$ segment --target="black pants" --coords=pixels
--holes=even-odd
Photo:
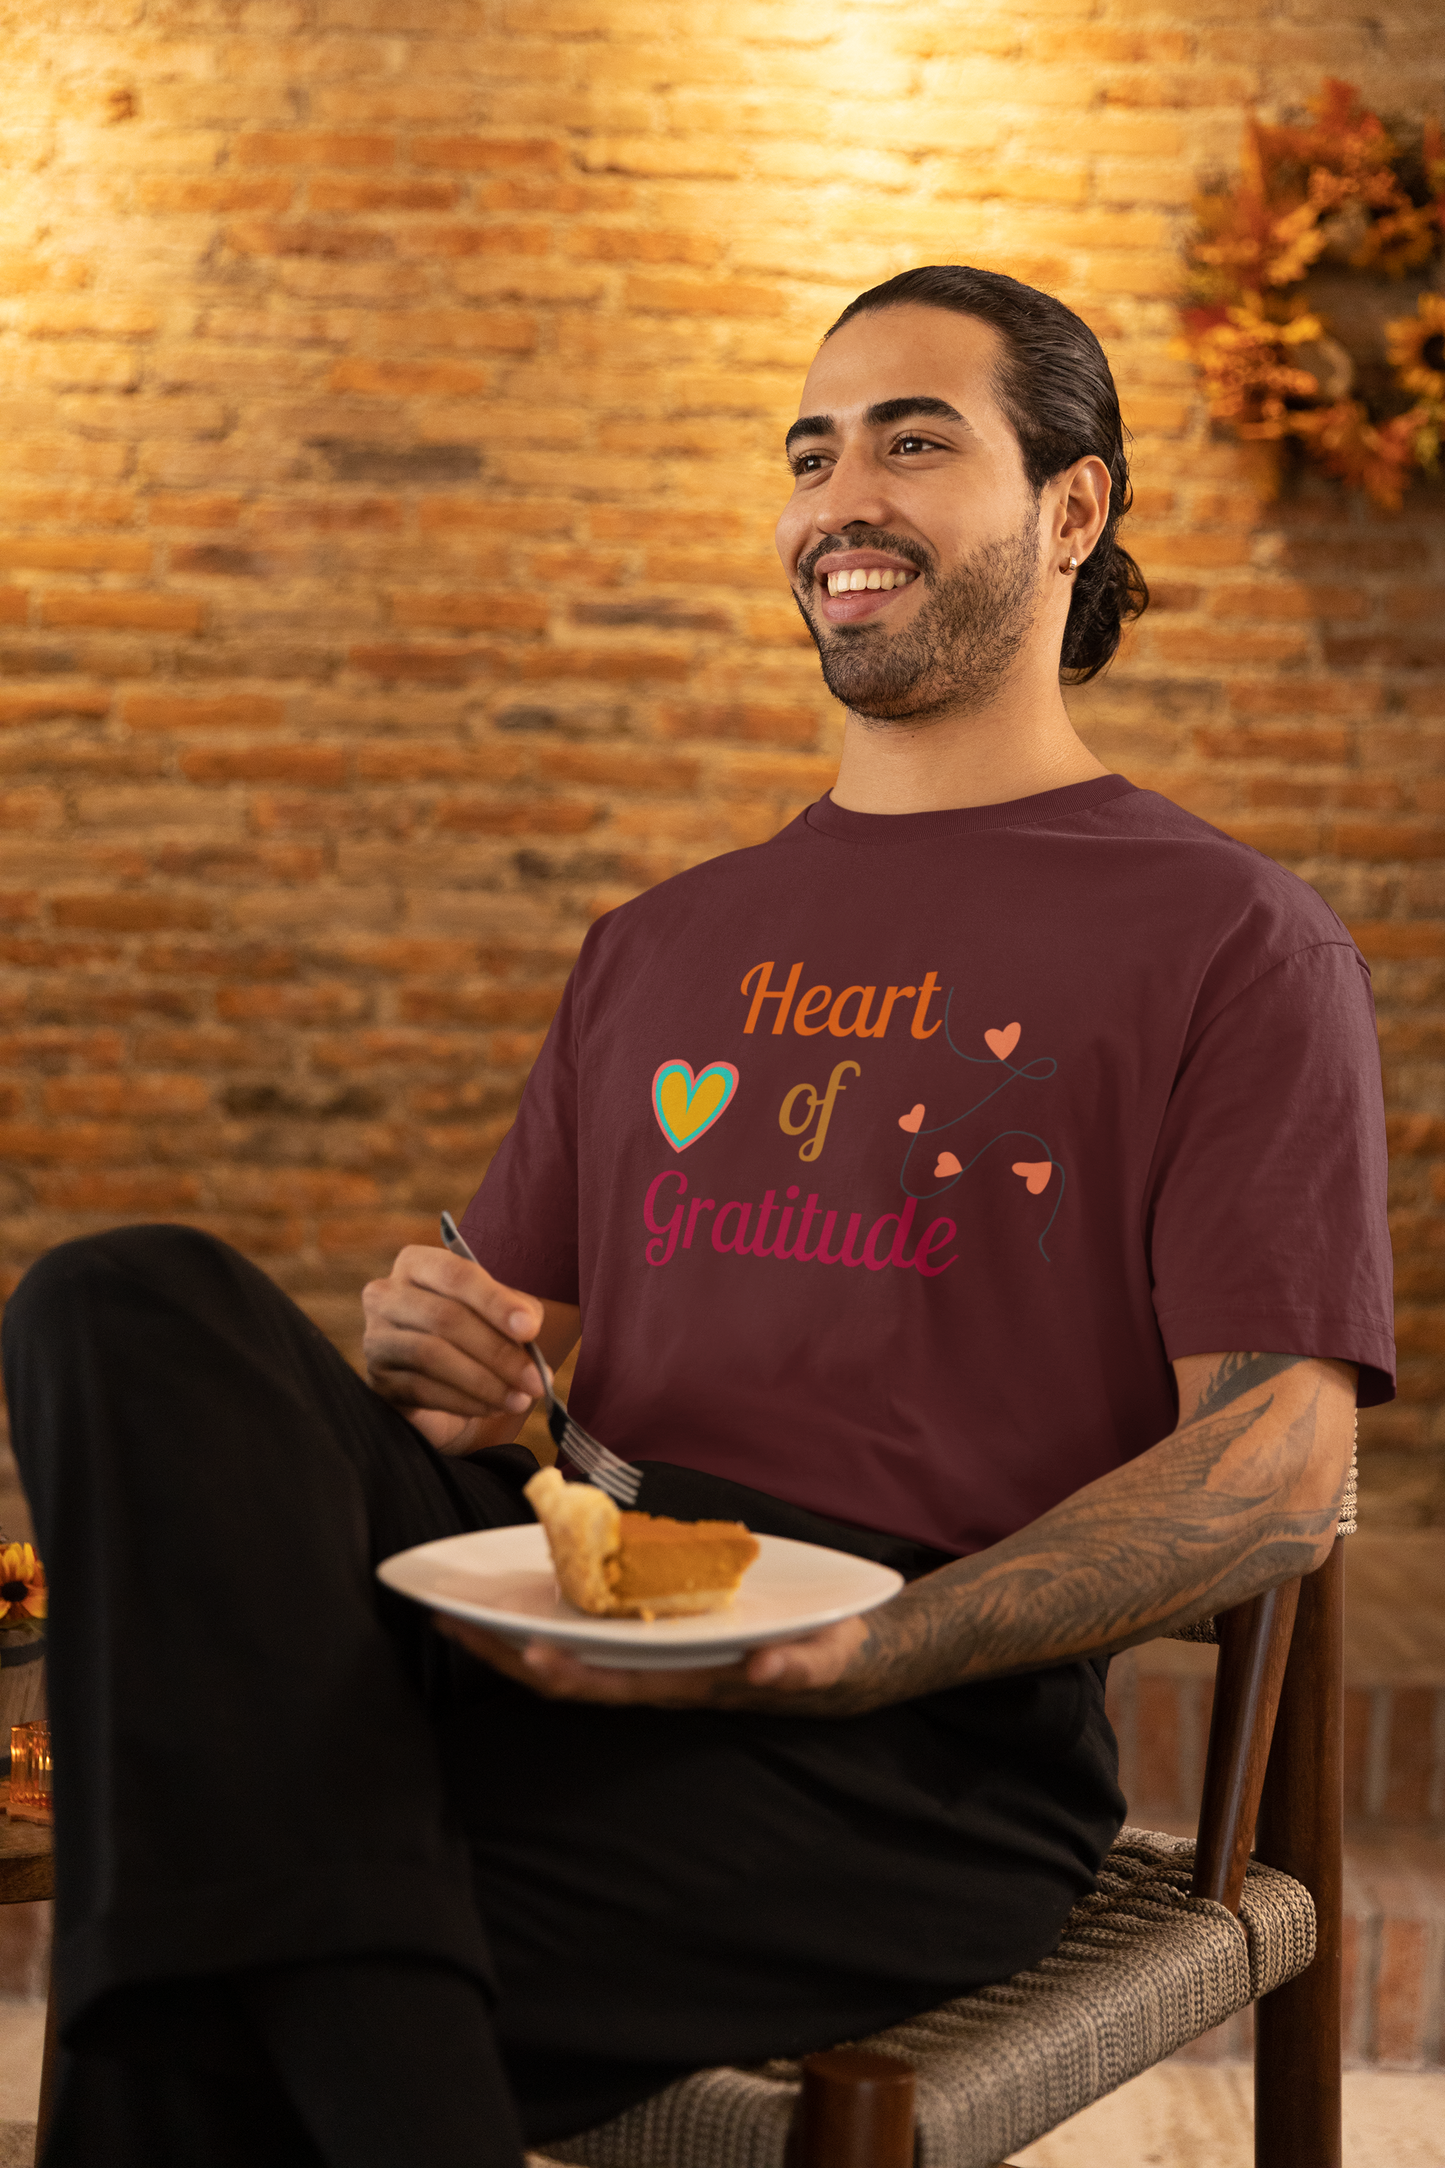
[[[546,1704],[473,1662],[373,1578],[381,1557],[434,1537],[531,1518],[519,1489],[534,1465],[521,1447],[448,1461],[359,1380],[298,1308],[234,1251],[189,1229],[129,1228],[54,1250],[27,1275],[6,1313],[5,1357],[17,1452],[51,1578],[50,1689],[57,1772],[57,1993],[67,2057],[62,2089],[76,2098],[162,2033],[209,2055],[224,2030],[224,1983],[253,1969],[378,1953],[456,1969],[485,1994],[526,2137],[535,2144],[588,2127],[692,2067],[796,2053],[866,2032],[1025,1966],[1051,1947],[1123,1817],[1099,1669],[1083,1662],[837,1721]],[[938,1556],[689,1472],[651,1466],[639,1504],[680,1513],[736,1512],[762,1532],[802,1535],[924,1571]],[[63,2149],[64,2096],[54,2168],[106,2156]]]

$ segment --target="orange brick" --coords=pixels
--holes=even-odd
[[[165,732],[196,729],[272,729],[282,726],[287,708],[282,700],[262,695],[241,694],[194,698],[168,695],[136,694],[128,696],[122,706],[122,719],[132,730]]]
[[[664,706],[658,719],[666,734],[675,738],[716,738],[799,745],[815,744],[819,726],[818,712],[807,706],[747,702],[729,703],[703,702]]]
[[[85,527],[93,523],[126,525],[132,523],[138,503],[134,491],[127,489],[85,490],[65,488],[0,488],[0,523],[22,525],[45,521]]]
[[[205,928],[211,924],[211,908],[201,899],[154,894],[99,893],[59,895],[52,899],[51,912],[55,925],[123,932],[146,932],[166,928]]]
[[[403,739],[358,746],[356,757],[358,778],[377,781],[413,781],[474,779],[511,780],[522,771],[522,756],[515,748]]]
[[[0,537],[0,566],[29,566],[47,570],[145,572],[152,566],[152,546],[144,540],[113,537],[21,535]]]
[[[43,1085],[41,1097],[44,1110],[58,1114],[92,1116],[169,1116],[199,1114],[208,1111],[211,1094],[203,1080],[195,1076],[130,1074],[52,1078]]]
[[[503,1023],[549,1023],[563,993],[561,987],[459,987],[412,989],[403,993],[400,1004],[402,1013],[412,1023],[450,1023],[484,1025]]]
[[[566,169],[568,161],[565,145],[551,138],[487,138],[468,134],[413,138],[408,149],[414,165],[464,171],[556,173]]]
[[[1321,822],[1301,817],[1235,815],[1219,819],[1218,824],[1235,837],[1269,856],[1285,858],[1303,858],[1321,849],[1323,834]]]
[[[683,263],[706,267],[716,262],[722,246],[714,235],[684,229],[675,231],[641,228],[630,225],[575,227],[566,235],[565,245],[571,253],[590,260],[612,262]]]
[[[471,593],[445,594],[422,592],[391,596],[391,614],[397,625],[473,629],[488,627],[504,631],[545,631],[552,611],[546,600],[531,594],[517,594],[498,586]]]
[[[597,812],[592,804],[555,800],[512,801],[475,797],[439,800],[432,814],[437,828],[497,835],[549,834],[564,835],[583,833],[596,824]]]
[[[328,1023],[363,1014],[368,1002],[363,990],[353,985],[331,982],[292,987],[270,985],[221,987],[216,994],[216,1014],[226,1020],[273,1020],[290,1024]]]
[[[239,497],[202,493],[174,493],[157,491],[146,498],[146,513],[150,522],[157,525],[211,528],[231,527],[237,524],[241,516],[244,500]]]
[[[385,234],[370,228],[310,219],[283,220],[254,217],[235,220],[225,230],[225,242],[240,255],[350,260],[387,257],[391,252]]]
[[[199,1204],[202,1186],[194,1174],[168,1170],[139,1170],[127,1172],[97,1172],[81,1175],[36,1174],[32,1179],[38,1203],[56,1209],[126,1214],[169,1212]]]
[[[436,683],[461,684],[476,676],[489,674],[495,658],[493,650],[468,648],[459,644],[453,647],[427,648],[392,643],[359,646],[351,649],[348,659],[353,667],[386,680],[420,680]]]
[[[309,166],[374,167],[394,164],[396,155],[396,137],[386,134],[350,134],[298,129],[293,131],[241,135],[231,139],[231,156],[239,166]]]
[[[133,593],[66,591],[40,597],[40,616],[43,624],[109,626],[152,630],[199,631],[204,615],[204,604],[188,597]]]
[[[556,780],[635,790],[691,792],[699,781],[700,763],[695,759],[637,748],[596,745],[571,745],[539,751],[536,762],[538,774]]]
[[[212,1182],[218,1201],[226,1207],[266,1212],[294,1212],[300,1207],[315,1210],[344,1207],[364,1207],[376,1204],[381,1190],[375,1176],[351,1171],[290,1167],[276,1171],[255,1167],[230,1166],[216,1169]]]
[[[1332,846],[1341,857],[1373,861],[1434,859],[1445,857],[1445,829],[1438,822],[1335,822],[1331,838]]]
[[[280,780],[317,785],[339,786],[347,779],[348,755],[344,747],[309,743],[278,744],[273,741],[261,746],[194,749],[181,754],[180,771],[195,783]]]
[[[408,256],[470,257],[479,255],[534,257],[549,255],[554,244],[550,229],[544,225],[529,226],[471,223],[454,220],[443,223],[414,223],[400,228],[395,236],[399,249]]]
[[[390,211],[431,211],[452,209],[459,200],[460,187],[454,183],[415,179],[401,179],[390,181],[315,180],[310,184],[307,201],[311,211],[335,213],[376,213]]]
[[[284,211],[290,207],[296,184],[286,179],[230,176],[143,176],[136,182],[136,195],[139,208],[149,212],[220,213],[261,210]]]
[[[1225,761],[1266,760],[1307,764],[1339,763],[1350,759],[1354,746],[1354,733],[1342,728],[1206,727],[1195,733],[1195,744],[1204,756]]]
[[[625,280],[624,297],[627,307],[670,315],[689,314],[774,318],[787,310],[787,298],[778,288],[738,281],[714,280],[691,281],[678,278],[632,274]]]
[[[1237,713],[1247,715],[1296,715],[1309,718],[1324,714],[1366,717],[1374,714],[1381,704],[1383,689],[1376,683],[1290,674],[1274,681],[1239,682],[1227,686],[1230,706]]]
[[[535,316],[521,311],[482,307],[471,309],[441,309],[397,313],[378,320],[378,332],[383,344],[408,347],[437,347],[496,352],[529,353],[537,344],[538,326]]]
[[[446,361],[425,363],[389,362],[354,358],[336,364],[329,374],[328,387],[333,392],[399,397],[428,394],[458,396],[479,394],[487,389],[489,373],[476,365]]]
[[[425,532],[481,530],[511,534],[538,535],[566,534],[576,526],[579,515],[577,506],[569,503],[512,502],[464,497],[422,497],[417,508],[418,525]]]
[[[0,690],[0,726],[50,718],[73,716],[103,716],[109,712],[114,696],[109,690],[81,686],[69,689],[58,689],[52,686],[20,688],[13,687]]]
[[[631,649],[569,649],[555,647],[529,650],[519,655],[512,666],[517,676],[530,681],[550,679],[593,679],[606,682],[648,681],[679,682],[691,673],[687,656],[670,651]]]
[[[0,1156],[23,1164],[121,1162],[135,1157],[139,1148],[139,1133],[125,1124],[69,1121],[55,1125],[19,1122],[0,1123]]]
[[[1168,625],[1155,628],[1152,638],[1153,649],[1162,657],[1174,662],[1216,664],[1248,661],[1274,664],[1304,659],[1308,652],[1307,635],[1292,633],[1245,632],[1238,629],[1198,629]]]

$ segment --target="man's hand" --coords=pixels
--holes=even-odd
[[[377,1392],[402,1409],[437,1449],[457,1455],[511,1440],[544,1386],[520,1342],[540,1338],[549,1363],[559,1362],[577,1336],[578,1310],[508,1289],[479,1266],[439,1248],[408,1246],[398,1254],[389,1277],[369,1283],[362,1296],[366,1327],[363,1345],[369,1381]]]
[[[434,1614],[438,1629],[494,1668],[545,1697],[617,1705],[769,1711],[780,1713],[830,1713],[836,1690],[848,1691],[869,1635],[863,1618],[847,1620],[802,1639],[755,1650],[744,1660],[718,1668],[642,1671],[585,1664],[553,1644],[538,1639],[521,1646],[447,1614]]]

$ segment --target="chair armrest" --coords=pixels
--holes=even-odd
[[[1192,1886],[1193,1896],[1213,1899],[1237,1914],[1252,1845],[1301,1586],[1295,1579],[1218,1616],[1219,1651]]]

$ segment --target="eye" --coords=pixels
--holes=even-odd
[[[790,462],[791,469],[794,475],[799,477],[820,471],[824,463],[825,455],[819,452],[806,452],[794,456]]]
[[[897,439],[893,447],[894,451],[911,456],[941,448],[936,441],[915,433],[911,433]]]

